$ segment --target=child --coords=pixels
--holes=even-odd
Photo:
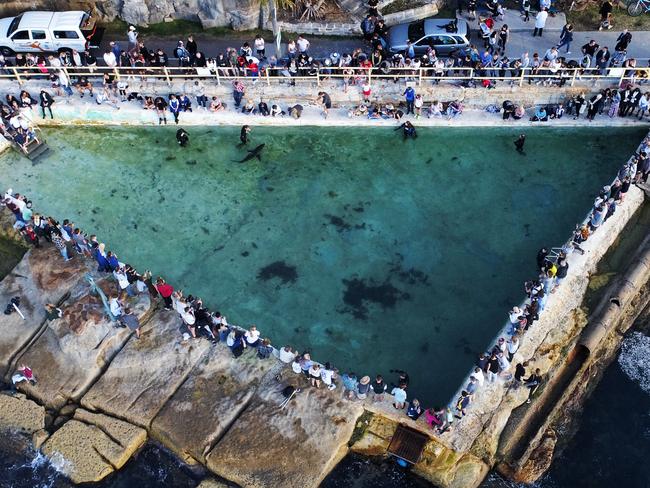
[[[421,95],[417,94],[415,98],[414,105],[414,109],[416,118],[419,118],[421,115],[423,104],[423,99]]]
[[[365,103],[369,103],[370,101],[371,92],[371,88],[368,82],[366,81],[362,86],[362,91],[363,99]]]

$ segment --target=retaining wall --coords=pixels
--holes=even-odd
[[[175,416],[196,408],[211,409],[222,398],[211,398],[213,389],[205,387],[204,380],[222,384],[222,374],[204,369],[203,364],[215,353],[207,348],[178,344],[178,335],[173,327],[166,327],[164,335],[158,334],[171,319],[159,311],[151,318],[141,341],[130,339],[80,399],[83,406],[149,429],[158,425],[156,436],[176,452],[186,453],[189,460],[198,457],[218,474],[234,473],[237,482],[249,486],[271,486],[286,473],[287,466],[273,464],[276,455],[289,451],[297,438],[302,439],[312,461],[298,470],[296,477],[301,486],[315,486],[347,450],[346,444],[355,426],[363,431],[353,447],[357,451],[372,454],[383,453],[398,423],[408,423],[432,437],[421,460],[415,467],[416,472],[441,487],[466,488],[477,486],[497,459],[496,454],[500,436],[513,410],[524,402],[527,392],[500,382],[484,386],[477,394],[467,416],[445,435],[434,435],[422,418],[415,422],[394,413],[389,401],[365,406],[373,414],[372,421],[364,425],[352,425],[363,409],[362,403],[341,401],[337,393],[310,390],[305,399],[318,395],[310,401],[300,400],[300,408],[286,413],[270,412],[279,399],[275,368],[254,385],[245,378],[239,379],[251,390],[246,404],[225,430],[217,426],[214,434],[193,449],[175,443],[188,438],[190,433],[168,431],[171,427],[185,430],[187,426],[156,422],[160,414]],[[586,290],[589,276],[644,199],[641,189],[632,186],[619,210],[584,244],[585,256],[571,254],[569,275],[558,292],[550,296],[544,315],[526,335],[514,362],[534,358],[533,366],[545,372],[552,370],[566,355],[565,346],[570,343],[584,324],[578,311]],[[154,114],[139,109],[117,110],[76,99],[72,104],[56,102],[55,109],[58,118],[64,115],[70,123],[83,123],[90,119],[95,123],[142,123],[135,115],[150,117]],[[150,365],[160,364],[165,378],[155,376],[156,368],[142,378],[142,373],[134,364],[144,356]],[[267,463],[253,466],[249,473],[237,465],[237,461],[247,456]],[[244,439],[249,432],[267,429],[268,438],[262,433],[258,437],[267,441],[248,444]],[[163,396],[149,394],[158,383],[170,386]],[[201,112],[191,116],[203,123],[211,115]],[[290,380],[299,386],[302,379],[287,372]],[[184,399],[209,396],[195,404]],[[133,385],[139,385],[142,391],[134,396]],[[261,401],[265,407],[263,416],[257,406]],[[239,364],[234,360],[230,367],[237,372]],[[208,414],[196,411],[197,418],[205,418]],[[259,418],[265,417],[270,422],[259,424]],[[195,436],[205,438],[205,432],[197,432]],[[287,117],[288,124],[300,122]],[[188,383],[188,378],[195,378],[195,383]],[[303,431],[306,425],[310,426],[310,432]],[[327,405],[327,413],[319,411]]]

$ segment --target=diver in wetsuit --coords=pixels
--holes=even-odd
[[[410,121],[406,121],[394,130],[404,129],[403,130],[404,141],[410,137],[414,139],[418,137],[417,136],[416,130],[412,123]]]
[[[525,154],[523,149],[524,149],[525,140],[526,138],[525,134],[521,134],[518,138],[518,139],[514,141],[514,144],[516,148],[517,152],[518,152],[523,155]]]
[[[240,140],[242,145],[247,144],[248,140],[248,135],[251,131],[251,129],[249,125],[243,125],[241,129],[240,136]]]
[[[176,139],[178,143],[181,147],[185,147],[189,141],[189,133],[182,128],[179,128],[176,133]]]

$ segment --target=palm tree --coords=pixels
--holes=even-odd
[[[280,8],[284,10],[294,8],[296,4],[296,0],[260,0],[260,5],[269,7],[270,12],[272,20],[272,28],[275,42],[280,32],[277,20],[277,9]],[[278,49],[276,55],[278,58],[281,54]]]

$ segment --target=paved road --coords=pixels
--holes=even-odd
[[[545,31],[542,38],[532,38],[532,20],[528,31],[518,29],[511,33],[510,40],[506,48],[506,54],[512,58],[519,57],[524,51],[528,51],[531,57],[534,52],[538,52],[541,56],[551,47],[557,44],[559,37],[559,30]],[[330,38],[323,38],[306,36],[311,42],[310,54],[315,57],[322,58],[333,52],[350,53],[357,47],[368,49],[368,45],[361,39],[352,37]],[[246,41],[253,45],[253,39],[243,37],[240,33],[234,32],[232,36],[227,39],[212,37],[200,34],[194,35],[199,47],[207,57],[213,57],[231,47],[238,48]],[[568,58],[577,59],[581,57],[580,47],[591,39],[595,39],[601,46],[607,46],[613,51],[619,31],[613,30],[605,32],[575,32],[571,53]],[[650,59],[650,32],[640,31],[632,33],[634,37],[628,50],[628,57],[634,57],[638,59]],[[176,46],[178,38],[168,38],[146,37],[145,42],[147,48],[152,49],[162,48],[170,57],[170,62],[174,62],[171,56]],[[118,40],[124,48],[128,45],[125,34],[122,39],[111,39],[105,36],[101,45],[102,51],[107,47],[110,40]],[[267,39],[267,56],[275,54],[275,46],[271,39]],[[481,47],[482,43],[476,31],[472,30],[471,42]],[[286,52],[285,45],[282,52]]]

